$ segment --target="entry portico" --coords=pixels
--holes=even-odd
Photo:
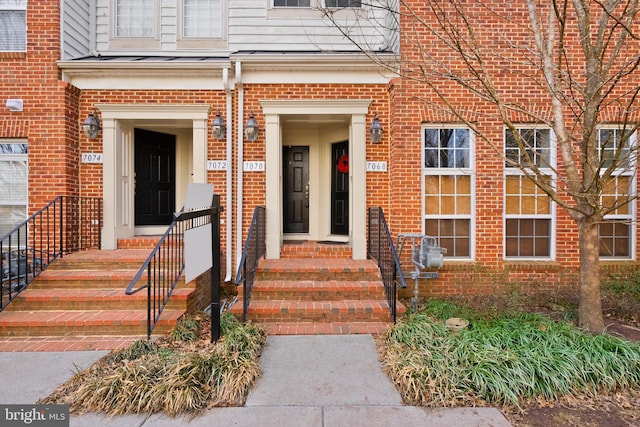
[[[354,259],[366,259],[366,165],[366,146],[367,134],[366,117],[371,100],[367,99],[324,99],[320,100],[264,100],[260,102],[265,119],[266,157],[266,258],[275,259],[280,258],[280,248],[284,240],[283,225],[282,163],[283,125],[281,117],[297,115],[304,117],[319,115],[343,115],[348,117],[349,187],[349,202],[350,210],[348,239],[352,249]]]

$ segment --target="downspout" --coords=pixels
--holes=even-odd
[[[243,224],[243,148],[244,140],[243,123],[244,117],[243,113],[244,107],[244,96],[241,69],[241,61],[235,63],[236,68],[235,73],[235,78],[237,86],[238,106],[237,120],[238,142],[237,167],[237,189],[236,198],[237,202],[236,217],[236,269],[239,265],[241,260],[243,248],[242,240]]]
[[[232,123],[232,98],[231,89],[229,85],[228,68],[222,69],[223,84],[226,95],[226,114],[228,125],[226,128],[226,159],[227,163],[226,174],[226,238],[226,273],[225,282],[230,282],[233,274],[232,269],[232,223],[233,213],[232,176]]]

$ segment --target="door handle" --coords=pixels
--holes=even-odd
[[[305,188],[305,206],[308,207],[309,205],[309,184],[308,182]]]

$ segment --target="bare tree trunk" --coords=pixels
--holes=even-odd
[[[604,330],[604,323],[601,300],[600,289],[599,260],[599,246],[598,223],[587,220],[578,221],[579,231],[580,258],[579,279],[579,326],[595,334],[601,334]]]

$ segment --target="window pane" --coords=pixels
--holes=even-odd
[[[274,6],[277,7],[310,7],[310,0],[274,0]]]
[[[424,129],[425,167],[430,168],[466,168],[470,167],[469,151],[470,137],[469,129],[459,129]]]
[[[505,129],[505,156],[509,161],[526,167],[532,165],[543,168],[551,167],[551,129],[533,129],[525,128],[523,129],[517,129],[517,134],[515,134],[509,129]],[[507,162],[505,167],[516,167]]]
[[[155,7],[154,0],[116,0],[116,36],[121,37],[150,37],[154,36]]]
[[[184,0],[183,15],[183,34],[185,37],[204,38],[219,38],[222,36],[221,13],[221,4],[220,0]]]
[[[0,51],[21,52],[26,52],[26,10],[0,10]]]
[[[361,7],[361,0],[325,0],[325,3],[326,7],[352,7],[357,8]]]
[[[611,221],[613,222],[604,222],[599,225],[599,235],[600,237],[599,246],[600,257],[619,257],[628,258],[630,255],[629,242],[631,241],[630,234],[631,227],[624,223]]]
[[[440,246],[447,249],[446,257],[470,257],[470,232],[469,220],[461,220],[435,219],[433,220],[426,220],[425,225],[426,234],[436,238]]]
[[[542,219],[507,219],[505,226],[505,243],[506,241],[505,253],[507,257],[550,257],[550,220]]]

